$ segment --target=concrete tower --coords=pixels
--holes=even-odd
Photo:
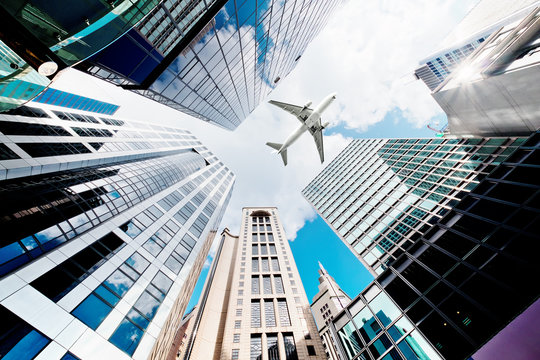
[[[328,326],[336,314],[340,312],[350,302],[350,298],[339,286],[331,275],[330,275],[319,261],[319,291],[312,300],[311,308],[326,352],[328,358],[334,360],[340,359],[335,344]]]

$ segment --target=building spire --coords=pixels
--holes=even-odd
[[[319,260],[318,263],[320,269],[319,271],[320,275],[328,274],[328,273]]]

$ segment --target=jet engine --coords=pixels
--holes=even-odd
[[[310,108],[308,107],[312,105],[312,101],[309,101],[304,107],[304,109],[308,108]]]

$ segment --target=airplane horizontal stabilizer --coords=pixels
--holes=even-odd
[[[281,149],[282,145],[282,144],[277,143],[267,142],[266,145],[278,151]]]
[[[284,164],[286,167],[287,163],[287,149],[285,149],[285,150],[281,152],[281,156]]]

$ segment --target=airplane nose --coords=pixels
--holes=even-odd
[[[332,96],[333,99],[336,99],[337,95],[337,93],[333,93]]]

